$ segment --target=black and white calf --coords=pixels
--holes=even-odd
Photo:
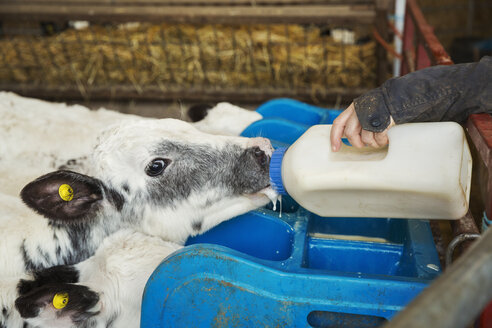
[[[74,266],[57,266],[34,273],[19,283],[19,290],[20,296],[16,301],[16,307],[25,321],[34,327],[45,328],[68,328],[83,327],[100,328],[105,327],[130,328],[139,326],[142,294],[147,280],[158,264],[170,254],[182,247],[174,243],[164,241],[160,238],[128,230],[122,230],[106,239],[93,257]],[[65,298],[65,303],[57,305],[55,298],[62,294]]]
[[[22,201],[12,194],[13,183],[4,192],[0,192],[0,255],[0,326],[17,327],[8,320],[18,321],[12,313],[18,277],[29,272],[58,265],[70,265],[78,263],[93,255],[104,239],[122,229],[130,229],[182,244],[188,237],[205,231],[223,221],[267,203],[272,192],[269,186],[268,166],[272,148],[267,139],[210,135],[199,131],[187,122],[171,119],[160,120],[124,117],[119,123],[101,133],[90,150],[82,158],[82,162],[68,167],[80,171],[58,170],[44,175],[26,185],[21,193]],[[9,146],[13,157],[8,159],[9,151],[0,153],[0,171],[13,174],[19,170],[21,180],[38,170],[63,161],[55,156],[51,162],[45,158],[51,153],[41,151],[42,143],[30,146],[19,131],[9,131],[20,140],[17,147]],[[70,148],[72,139],[73,148],[89,148],[77,133],[78,126],[76,120],[71,120],[69,125],[59,118],[54,120],[59,126],[52,126],[58,132],[51,139],[62,138],[62,149]],[[36,160],[28,160],[29,147],[34,148],[41,168],[36,167]],[[47,120],[37,128],[49,133],[52,121]],[[9,136],[8,132],[0,129],[0,135]],[[77,152],[72,149],[69,156],[77,156]],[[11,158],[21,159],[27,160],[15,163]],[[10,118],[9,114],[1,113],[3,117]],[[87,135],[89,139],[96,140],[95,136]]]

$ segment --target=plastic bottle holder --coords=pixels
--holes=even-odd
[[[157,268],[147,283],[142,306],[142,327],[237,327],[377,327],[391,318],[428,285],[441,271],[437,254],[428,221],[396,219],[323,218],[305,210],[289,197],[283,197],[281,218],[278,203],[274,212],[271,205],[245,214],[225,222],[204,234],[188,240],[186,247],[172,255]],[[269,101],[257,109],[265,118],[254,123],[242,133],[247,136],[261,135],[272,139],[275,146],[289,144],[312,124],[331,123],[340,112],[322,109],[286,99]]]

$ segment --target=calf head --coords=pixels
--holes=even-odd
[[[268,167],[272,149],[267,139],[219,136],[202,133],[186,122],[171,119],[157,120],[142,119],[123,123],[107,130],[99,137],[99,141],[88,163],[88,175],[67,171],[57,171],[42,177],[26,186],[21,194],[26,204],[45,216],[58,222],[89,220],[99,217],[105,217],[108,225],[121,224],[176,242],[184,242],[188,236],[202,232],[225,220],[268,203],[266,195],[270,192]]]
[[[86,323],[94,316],[100,312],[99,295],[85,286],[68,283],[53,282],[42,285],[26,291],[21,292],[15,303],[16,309],[25,321],[35,327],[76,327],[87,326]],[[21,291],[24,281],[21,281],[19,286]]]

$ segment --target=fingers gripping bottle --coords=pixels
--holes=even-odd
[[[364,148],[360,149],[342,144],[340,152],[332,152],[330,142],[331,125],[315,125],[308,130],[289,148],[277,149],[272,156],[270,167],[270,177],[272,185],[279,194],[288,194],[302,206],[308,210],[321,216],[336,217],[370,217],[432,219],[459,219],[467,213],[469,199],[472,162],[470,152],[463,129],[459,124],[450,122],[416,123],[397,125],[388,131],[389,146],[381,149]]]

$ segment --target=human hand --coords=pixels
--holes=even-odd
[[[345,110],[334,120],[331,132],[330,138],[333,152],[337,152],[341,146],[341,138],[345,136],[354,147],[361,148],[365,146],[365,145],[376,148],[382,147],[388,144],[388,138],[387,133],[388,129],[395,125],[395,123],[392,117],[390,117],[390,123],[384,131],[377,133],[365,130],[363,130],[355,111],[354,103],[351,103],[349,107]]]

